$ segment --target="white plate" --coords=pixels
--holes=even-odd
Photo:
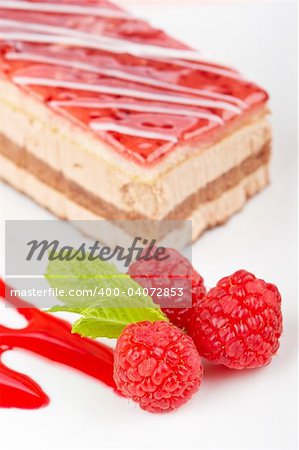
[[[279,353],[268,367],[253,371],[232,373],[224,368],[207,367],[201,390],[186,406],[174,413],[166,415],[152,415],[140,410],[135,404],[117,396],[97,382],[79,373],[20,350],[5,353],[4,360],[10,367],[32,376],[53,399],[47,408],[33,411],[13,410],[1,410],[1,441],[3,449],[118,448],[196,448],[220,449],[267,448],[295,449],[296,426],[296,345],[297,339],[296,245],[296,64],[296,5],[287,2],[215,3],[204,2],[196,6],[194,2],[184,5],[166,1],[141,6],[134,2],[132,9],[174,35],[213,55],[217,58],[240,69],[244,74],[269,90],[273,115],[274,137],[274,151],[271,186],[255,198],[225,226],[205,234],[193,247],[193,262],[210,287],[221,277],[239,268],[245,268],[278,285],[283,296],[284,330]],[[51,216],[26,198],[6,186],[1,186],[1,193],[5,201],[2,217],[20,219],[45,219]]]

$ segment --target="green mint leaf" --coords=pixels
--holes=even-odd
[[[161,317],[159,310],[152,308],[124,308],[120,306],[115,308],[106,307],[102,308],[90,308],[87,310],[83,311],[83,317],[77,320],[73,325],[72,332],[81,334],[83,336],[94,338],[100,337],[117,338],[129,323],[138,322],[146,320],[151,321],[165,320],[164,316]]]
[[[57,305],[52,307],[46,312],[69,312],[74,313],[81,314],[82,308],[68,307],[67,307],[63,305]]]
[[[85,260],[81,261],[74,259],[69,261],[56,259],[49,261],[45,276],[52,287],[64,291],[65,295],[58,297],[66,306],[78,308],[85,308],[91,306],[91,301],[98,300],[91,296],[87,296],[88,292],[100,287],[106,290],[106,288],[119,287],[122,285],[123,278],[128,278],[127,274],[121,274],[113,264],[105,262],[99,259],[92,261]],[[70,290],[86,291],[86,295],[79,297],[69,295]]]
[[[113,264],[105,262],[99,259],[92,261],[87,260],[79,261],[75,259],[69,261],[56,259],[49,261],[45,276],[52,287],[64,292],[58,297],[64,305],[58,305],[51,308],[51,312],[63,311],[79,313],[82,317],[73,324],[72,332],[94,338],[100,337],[117,338],[125,327],[131,322],[168,320],[159,307],[149,296],[143,295],[143,288],[126,274],[120,273]],[[70,294],[77,290],[87,295],[76,297]],[[111,295],[104,295],[108,289],[112,290]],[[120,293],[115,296],[115,292]]]

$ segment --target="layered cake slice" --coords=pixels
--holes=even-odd
[[[63,219],[192,219],[194,240],[206,229],[224,222],[244,204],[248,198],[267,185],[271,138],[267,107],[268,95],[264,90],[245,79],[236,71],[210,61],[194,50],[105,0],[0,1],[0,154],[1,178]]]

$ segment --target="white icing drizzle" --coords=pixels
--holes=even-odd
[[[173,58],[180,58],[193,60],[208,61],[212,62],[210,58],[202,55],[202,52],[185,49],[180,49],[170,48],[153,44],[147,44],[140,42],[133,42],[126,39],[104,36],[99,35],[78,30],[59,26],[27,22],[25,23],[21,21],[8,19],[1,19],[0,23],[15,26],[20,25],[22,29],[33,30],[39,31],[43,33],[57,34],[79,37],[89,40],[95,40],[99,42],[106,42],[112,45],[121,45],[141,47],[147,51],[162,52],[164,57]],[[5,9],[17,9],[44,12],[56,12],[60,9],[68,9],[72,14],[76,14],[76,9],[85,12],[89,10],[92,11],[97,10],[110,17],[109,14],[116,15],[129,19],[135,19],[128,13],[105,8],[98,8],[83,7],[76,5],[68,5],[41,3],[34,3],[23,1],[9,1],[1,0],[1,6]],[[13,5],[19,5],[14,8]],[[227,70],[228,74],[231,71]],[[96,15],[91,13],[89,15]]]
[[[155,79],[133,74],[117,69],[103,69],[95,65],[80,62],[80,61],[69,60],[38,54],[22,52],[9,52],[5,55],[7,60],[20,60],[58,65],[95,73],[106,76],[143,84],[151,86],[199,96],[201,96],[233,103],[242,108],[246,108],[246,103],[239,99],[232,96],[210,91],[209,90],[188,88],[174,83],[165,82]]]
[[[87,91],[97,93],[103,93],[115,95],[121,95],[134,98],[145,99],[155,101],[160,101],[168,103],[182,104],[187,105],[227,110],[235,113],[240,114],[241,110],[236,106],[225,102],[203,99],[189,97],[166,95],[168,94],[157,94],[157,93],[112,86],[86,83],[82,83],[65,80],[38,77],[29,77],[14,75],[13,80],[16,84],[25,85],[31,85],[53,87],[70,89]]]
[[[41,23],[24,22],[16,20],[6,19],[0,19],[0,27],[17,29],[15,32],[27,31],[34,35],[35,33],[48,34],[62,36],[68,36],[90,42],[96,42],[113,46],[122,46],[129,52],[130,48],[138,48],[152,51],[165,53],[165,57],[167,52],[179,52],[179,55],[183,54],[187,56],[190,52],[194,57],[199,58],[199,53],[193,51],[177,49],[169,49],[166,47],[150,44],[146,44],[141,42],[136,42],[125,39],[90,33],[72,28],[68,28],[54,25],[48,25]]]
[[[171,135],[155,132],[134,128],[129,127],[117,124],[113,122],[104,122],[90,121],[90,127],[95,131],[112,131],[132,136],[145,138],[158,140],[162,140],[171,142],[175,143],[178,141],[177,138]]]
[[[64,14],[79,15],[87,15],[108,18],[126,19],[133,17],[127,12],[109,8],[84,6],[73,4],[50,3],[38,2],[23,1],[18,0],[14,1],[10,0],[1,0],[1,8],[5,9],[9,9],[25,11],[52,13]]]
[[[197,50],[174,49],[152,44],[147,44],[140,42],[134,42],[126,39],[100,35],[75,29],[52,25],[48,25],[41,23],[23,22],[18,20],[6,19],[0,19],[0,26],[14,28],[21,30],[35,31],[44,34],[57,34],[63,36],[71,36],[75,38],[80,38],[89,41],[95,41],[101,43],[118,46],[122,45],[127,47],[125,51],[129,52],[129,46],[139,47],[152,52],[164,53],[162,55],[156,54],[156,60],[162,61],[181,66],[199,70],[203,70],[214,73],[218,73],[224,76],[238,79],[242,79],[241,75],[236,71],[232,69],[219,67],[219,60],[218,64],[210,57]],[[199,63],[212,63],[216,65],[212,66]],[[182,59],[174,59],[178,57],[184,58]],[[150,55],[145,57],[151,59]],[[188,55],[191,56],[188,62]]]
[[[43,34],[47,35],[49,34],[51,35],[68,36],[83,40],[94,42],[105,43],[109,45],[113,45],[117,46],[124,45],[134,45],[138,46],[147,45],[140,43],[136,43],[123,39],[117,38],[113,38],[109,36],[100,35],[86,32],[78,30],[73,28],[69,28],[53,25],[48,25],[41,23],[24,22],[16,20],[6,19],[0,19],[0,26],[7,28],[14,28],[16,32],[20,32],[24,31],[33,32],[30,34],[34,34],[34,32]],[[149,47],[157,49],[164,48],[164,47],[155,46],[152,45]]]
[[[0,32],[0,39],[13,40],[28,42],[67,45],[72,45],[78,47],[107,51],[120,54],[127,53],[138,57],[159,58],[163,57],[168,58],[180,58],[193,61],[200,61],[201,57],[199,53],[191,50],[176,49],[159,46],[140,43],[119,39],[100,36],[92,35],[87,39],[83,39],[76,36],[54,35],[49,34],[24,32]]]
[[[50,74],[53,78],[26,75],[26,70],[12,77],[15,84],[61,88],[128,97],[133,99],[146,100],[152,103],[140,102],[132,103],[123,99],[108,100],[92,99],[80,99],[60,101],[50,101],[49,104],[54,107],[75,107],[97,109],[112,108],[123,109],[140,112],[199,118],[205,119],[212,123],[224,124],[224,120],[216,114],[209,112],[205,108],[214,108],[239,114],[249,105],[237,97],[210,91],[206,89],[197,89],[158,79],[131,73],[119,68],[103,67],[77,59],[69,60],[63,56],[59,57],[32,52],[11,51],[5,54],[6,60],[26,61],[59,66],[80,71],[94,73],[103,76],[176,92],[178,96],[163,92],[149,92],[137,86],[132,88],[119,86],[111,86],[101,79],[93,83],[72,81],[72,72],[65,71],[65,77],[70,79],[55,79],[55,70]],[[177,66],[211,73],[239,80],[243,78],[237,72],[214,64],[211,60],[204,57],[199,52],[187,49],[169,48],[162,45],[131,41],[117,37],[112,37],[60,26],[2,18],[0,22],[0,40],[66,46],[106,51],[115,54],[129,54],[139,58],[172,64]],[[0,9],[76,15],[82,15],[129,20],[136,20],[128,13],[107,7],[85,6],[70,4],[23,1],[12,1],[0,0]],[[166,132],[149,130],[142,126],[127,126],[108,119],[94,119],[89,122],[90,127],[94,132],[109,131],[125,135],[164,141],[171,145],[178,142],[178,138]],[[202,110],[194,110],[191,106],[204,108]],[[161,102],[167,105],[156,104],[152,102]],[[63,69],[58,74],[63,77]]]
[[[170,64],[174,64],[181,67],[213,73],[237,80],[244,80],[243,76],[237,71],[232,69],[219,67],[206,64],[205,62],[214,63],[212,59],[206,57],[201,54],[200,62],[192,62],[183,60],[175,59],[165,59],[159,58],[160,61],[165,62]]]
[[[57,34],[75,37],[90,40],[92,39],[98,41],[123,45],[123,43],[130,45],[132,43],[127,40],[119,39],[96,35],[69,28],[35,23],[24,22],[8,19],[0,19],[0,26],[9,27],[17,27],[22,30],[37,31],[48,34]],[[198,63],[176,59],[157,58],[157,60],[167,63],[174,64],[183,67],[213,73],[227,77],[237,79],[242,79],[242,76],[236,71],[225,68],[204,64],[200,64],[213,61],[200,53],[200,60]],[[152,45],[151,48],[156,47]],[[159,47],[164,49],[164,47]]]
[[[76,99],[78,100],[54,101],[49,102],[50,105],[54,107],[74,107],[96,109],[107,109],[111,108],[128,110],[138,112],[146,112],[151,113],[172,115],[179,116],[187,116],[205,119],[214,122],[221,124],[224,122],[220,117],[215,114],[211,114],[203,112],[190,109],[178,108],[173,107],[154,106],[147,104],[134,103],[124,102],[107,102],[84,100]]]
[[[5,19],[0,19],[0,26],[7,28],[16,28],[19,30],[24,30],[40,32],[43,34],[54,34],[78,37],[85,39],[91,39],[97,36],[90,33],[83,32],[75,29],[58,26],[53,25],[49,25],[41,23],[23,22],[19,20]]]

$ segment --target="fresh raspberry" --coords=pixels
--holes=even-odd
[[[193,268],[190,262],[178,252],[175,249],[167,248],[165,255],[169,256],[163,262],[153,258],[147,260],[142,259],[136,261],[130,265],[128,273],[142,286],[149,290],[149,294],[153,299],[155,303],[159,304],[164,312],[173,324],[179,327],[188,330],[192,314],[192,309],[195,305],[206,293],[203,278]],[[167,292],[171,293],[172,288],[175,295],[166,295]],[[152,288],[156,289],[154,292]]]
[[[142,322],[129,324],[118,339],[115,351],[114,362],[114,377],[117,387],[121,393],[139,403],[142,408],[150,412],[167,412],[176,409],[189,400],[200,387],[203,371],[200,357],[191,338],[178,328],[167,322],[160,321],[158,322]]]
[[[195,308],[192,322],[189,331],[201,356],[215,363],[221,364],[234,369],[254,368],[267,365],[279,347],[279,340],[282,330],[281,297],[279,291],[274,285],[257,278],[252,274],[244,270],[239,270],[232,275],[221,279],[215,287],[209,291],[205,298],[201,299]]]

